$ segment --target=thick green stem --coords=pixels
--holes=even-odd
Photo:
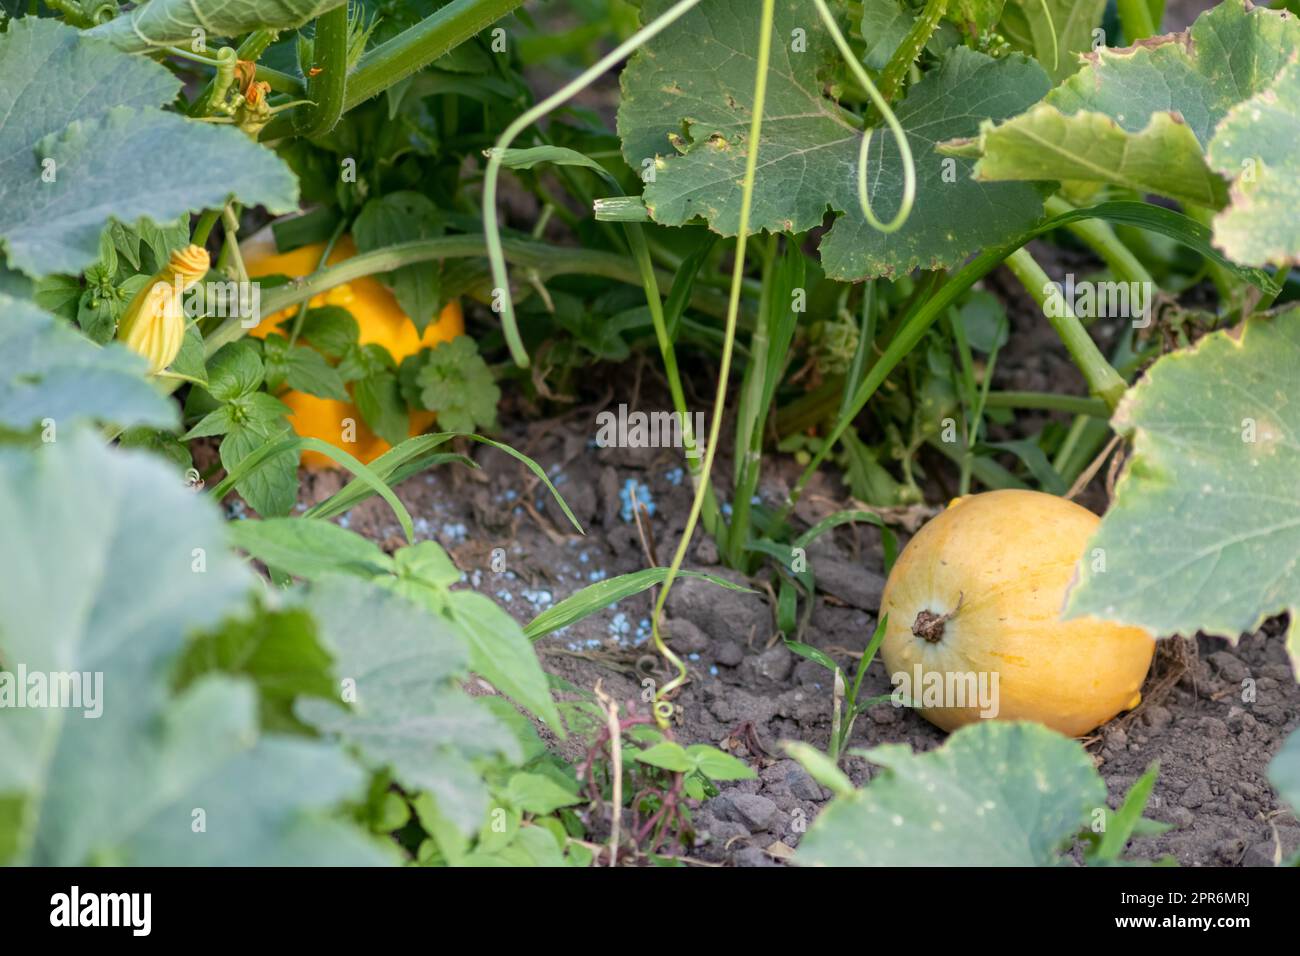
[[[997,391],[990,392],[985,403],[987,408],[1013,408],[1034,410],[1055,411],[1101,418],[1109,418],[1110,411],[1105,402],[1100,399],[1060,394],[1020,391]]]
[[[1087,381],[1092,392],[1104,400],[1113,411],[1128,387],[1123,379],[1106,359],[1073,311],[1071,304],[1059,298],[1060,309],[1047,308],[1051,281],[1029,252],[1023,246],[1006,258],[1006,265],[1040,306]]]
[[[948,5],[948,0],[928,0],[922,12],[881,73],[879,87],[884,99],[888,102],[893,100],[900,90],[903,80],[942,19]]]
[[[1155,288],[1155,281],[1140,261],[1118,237],[1110,225],[1100,220],[1089,219],[1070,222],[1064,227],[1087,245],[1102,258],[1120,281],[1149,283],[1149,288]],[[1075,206],[1058,196],[1052,196],[1045,203],[1046,214],[1056,216],[1077,210]]]
[[[268,290],[261,297],[262,314],[271,314],[298,304],[332,288],[365,276],[386,272],[414,263],[460,258],[482,258],[486,252],[484,238],[473,235],[455,235],[404,243],[357,255],[312,275]],[[506,257],[514,265],[535,270],[542,276],[581,274],[606,278],[634,285],[643,283],[639,271],[625,256],[594,250],[559,246],[508,237],[501,243]],[[206,339],[208,356],[221,346],[242,336],[246,331],[239,317],[230,317]],[[696,292],[692,299],[694,307],[711,312],[718,303],[710,291]],[[657,273],[658,282],[671,282],[671,277],[665,273]]]
[[[295,132],[300,136],[308,138],[325,135],[334,128],[343,112],[347,84],[348,26],[348,5],[344,3],[324,13],[317,19],[313,48],[313,75],[307,80],[307,97],[315,104],[308,109],[295,111]]]
[[[350,79],[344,106],[346,112],[423,68],[523,5],[524,0],[455,0],[414,26],[363,55]]]

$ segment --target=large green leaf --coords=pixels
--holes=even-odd
[[[195,38],[195,31],[199,31],[206,45],[218,38],[233,38],[256,28],[283,30],[299,27],[347,0],[150,0],[115,18],[88,31],[87,35],[107,40],[127,52],[139,52],[160,46],[177,45],[189,47]]]
[[[1270,86],[1233,108],[1218,126],[1208,152],[1209,164],[1232,180],[1229,205],[1214,220],[1215,243],[1233,259],[1246,264],[1287,266],[1300,264],[1300,170],[1300,62],[1292,61],[1281,71]]]
[[[975,134],[981,119],[1003,119],[1023,111],[1048,92],[1048,79],[1038,64],[1017,53],[997,61],[961,46],[912,88],[895,109],[914,155],[917,175],[916,201],[910,217],[899,231],[888,236],[869,227],[859,205],[855,174],[862,134],[855,119],[824,93],[826,82],[838,75],[837,51],[805,0],[779,0],[774,35],[786,39],[797,30],[806,32],[806,49],[786,41],[773,47],[750,229],[801,232],[821,225],[828,211],[840,214],[820,248],[828,277],[850,279],[951,266],[978,248],[1007,241],[1031,226],[1042,215],[1038,191],[1023,184],[985,184],[971,181],[969,161],[936,154],[937,141]],[[757,51],[759,7],[748,0],[712,0],[695,8],[636,54],[623,72],[618,124],[626,160],[640,172],[644,160],[655,158],[654,179],[643,191],[647,206],[656,222],[675,226],[702,217],[716,233],[735,235],[738,220]],[[869,195],[877,217],[892,218],[901,199],[903,171],[896,145],[883,128],[874,129],[868,161]],[[642,17],[648,20],[669,5],[669,0],[645,0]]]
[[[0,224],[0,238],[10,266],[34,276],[58,272],[75,274],[97,259],[99,235],[110,218],[129,223],[145,216],[161,224],[186,213],[221,206],[232,193],[249,205],[264,205],[274,213],[297,209],[297,182],[285,163],[234,127],[200,123],[157,108],[175,98],[181,83],[166,68],[147,59],[130,56],[52,19],[27,18],[13,22],[0,37]]]
[[[989,721],[961,728],[934,752],[916,755],[905,745],[885,745],[865,752],[866,759],[887,769],[862,789],[835,799],[816,820],[801,844],[796,860],[803,864],[839,866],[884,865],[929,866],[1044,866],[1058,861],[1061,845],[1086,824],[1089,812],[1106,804],[1106,787],[1085,750],[1076,742],[1038,724]]]
[[[1116,488],[1116,496],[1079,567],[1079,582],[1068,597],[1066,617],[1091,615],[1141,626],[1161,636],[1202,631],[1234,640],[1239,634],[1254,630],[1270,615],[1290,610],[1292,622],[1288,647],[1294,664],[1300,664],[1300,629],[1295,624],[1300,607],[1300,500],[1295,494],[1300,465],[1300,307],[1291,307],[1277,316],[1254,316],[1241,331],[1210,333],[1190,349],[1170,354],[1155,363],[1123,400],[1111,424],[1133,441],[1133,454]]]
[[[218,509],[186,488],[166,465],[142,454],[112,451],[89,433],[76,433],[34,452],[0,451],[0,522],[6,543],[0,551],[0,659],[10,682],[26,674],[55,675],[103,675],[97,715],[66,707],[6,708],[0,727],[0,832],[0,844],[18,861],[52,865],[103,863],[156,864],[376,863],[387,858],[358,831],[328,818],[326,810],[364,791],[365,775],[334,746],[307,740],[258,736],[257,697],[249,684],[223,677],[205,677],[174,697],[168,674],[191,632],[241,607],[253,579],[227,550]]]
[[[324,643],[336,657],[335,673],[354,692],[345,705],[313,699],[299,700],[297,715],[324,733],[334,734],[358,749],[364,760],[377,769],[388,767],[399,784],[433,794],[442,812],[468,835],[478,828],[486,817],[489,791],[471,761],[499,754],[514,760],[520,758],[518,739],[482,703],[466,694],[457,683],[468,671],[468,655],[445,620],[384,589],[351,577],[328,578],[312,588],[307,605],[318,621]]]
[[[145,425],[174,429],[179,423],[178,408],[146,381],[147,361],[114,342],[103,348],[94,345],[66,324],[29,303],[0,295],[0,426],[23,432],[50,418],[58,427],[67,427],[79,420],[110,421],[122,426]]]
[[[1300,25],[1289,13],[1247,7],[1244,0],[1227,0],[1199,17],[1187,32],[1161,37],[1124,49],[1101,48],[1086,56],[1087,65],[1051,92],[1041,107],[1001,125],[982,123],[976,177],[988,181],[1033,180],[1074,180],[1113,184],[1218,209],[1226,201],[1226,184],[1208,165],[1204,156],[1217,127],[1233,107],[1266,88],[1300,48]]]

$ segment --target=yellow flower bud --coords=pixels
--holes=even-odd
[[[205,276],[211,263],[207,251],[200,246],[192,245],[172,252],[169,262],[133,298],[119,326],[117,337],[126,345],[149,360],[151,375],[165,369],[174,361],[183,341],[186,324],[182,299],[182,294]]]

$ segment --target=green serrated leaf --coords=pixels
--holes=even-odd
[[[364,793],[365,775],[334,746],[314,741],[259,735],[253,686],[216,675],[203,678],[178,695],[171,693],[169,671],[193,630],[211,627],[243,605],[254,579],[227,550],[218,509],[186,488],[168,466],[144,454],[115,452],[84,431],[44,446],[35,454],[0,450],[0,520],[8,545],[0,551],[0,658],[9,672],[102,674],[102,712],[91,720],[63,707],[30,707],[8,710],[0,725],[0,805],[26,800],[16,831],[0,832],[0,841],[19,861],[42,865],[246,865],[373,864],[392,858],[358,829],[329,819],[329,810]]]
[[[1300,569],[1277,556],[1300,553],[1300,503],[1280,492],[1293,486],[1300,469],[1300,402],[1296,401],[1295,364],[1300,355],[1300,307],[1293,306],[1275,316],[1257,315],[1234,333],[1216,332],[1152,365],[1119,406],[1112,425],[1134,441],[1134,452],[1115,490],[1115,499],[1088,547],[1088,555],[1105,554],[1105,561],[1084,560],[1066,606],[1066,617],[1085,615],[1135,624],[1161,636],[1202,631],[1234,640],[1243,632],[1255,631],[1270,615],[1291,611],[1290,649],[1292,665],[1300,668],[1300,630],[1295,623],[1300,604]]]
[[[23,18],[0,35],[0,74],[6,78],[0,96],[0,235],[10,265],[34,277],[55,272],[76,274],[98,258],[102,230],[110,218],[129,223],[143,217],[170,223],[182,214],[222,206],[232,193],[249,205],[264,205],[274,213],[297,209],[297,182],[285,163],[236,129],[197,122],[156,108],[174,99],[181,82],[165,68],[143,57],[131,57],[52,19]]]
[[[1214,220],[1214,243],[1235,261],[1248,265],[1261,266],[1268,264],[1284,267],[1300,264],[1300,218],[1295,214],[1300,205],[1300,62],[1292,60],[1268,87],[1234,107],[1219,124],[1208,148],[1208,163],[1232,181],[1229,205]]]
[[[569,806],[582,802],[582,798],[576,793],[563,787],[550,777],[535,773],[520,772],[512,775],[507,785],[504,795],[509,802],[523,811],[535,814],[549,814],[562,807]]]
[[[1131,133],[1104,113],[1083,111],[1067,115],[1049,104],[1042,104],[1001,124],[982,123],[978,143],[981,154],[973,174],[980,181],[1061,180],[1107,183],[1144,194],[1154,193],[1188,204],[1219,208],[1226,202],[1227,188],[1224,179],[1207,166],[1201,146],[1192,130],[1172,113],[1154,112],[1145,128]]]
[[[864,788],[834,800],[819,816],[800,845],[796,860],[804,865],[1030,866],[1056,863],[1061,844],[1081,828],[1090,809],[1106,804],[1106,787],[1086,751],[1076,742],[1038,724],[988,721],[967,726],[952,734],[938,750],[914,755],[906,745],[886,745],[864,752],[867,759],[886,769]]]
[[[1048,78],[1039,65],[1018,53],[998,61],[963,47],[951,51],[894,107],[914,155],[917,177],[916,200],[910,218],[898,232],[887,235],[870,228],[862,214],[854,176],[862,136],[853,119],[824,94],[825,78],[834,72],[838,54],[820,23],[801,0],[781,0],[777,6],[775,34],[789,37],[795,28],[806,32],[806,51],[785,43],[774,46],[750,225],[751,231],[802,232],[821,225],[827,212],[841,213],[820,247],[828,278],[857,279],[954,265],[977,249],[1007,241],[1029,228],[1042,215],[1038,189],[1024,184],[990,184],[971,181],[969,161],[935,154],[936,141],[975,134],[982,119],[1005,119],[1028,108],[1049,90]],[[639,171],[645,159],[656,157],[654,182],[648,183],[643,196],[654,220],[676,226],[701,217],[719,234],[736,234],[753,88],[759,8],[747,0],[719,0],[695,8],[637,53],[623,72],[618,125],[626,161]],[[901,201],[903,173],[896,146],[884,128],[875,128],[868,163],[869,196],[877,217],[891,218]],[[670,0],[646,0],[643,20],[662,12]]]
[[[246,338],[222,346],[207,363],[207,391],[220,402],[230,402],[249,395],[261,385],[264,369],[257,345]]]
[[[287,515],[296,503],[298,488],[298,452],[292,450],[278,452],[259,464],[257,468],[236,483],[235,488],[243,499],[262,517],[273,517]],[[268,427],[264,424],[245,423],[235,425],[227,431],[219,449],[222,465],[229,472],[245,458],[264,445],[290,435],[292,431],[285,422],[282,428]]]
[[[741,760],[712,746],[706,745],[692,745],[686,749],[686,755],[694,765],[695,770],[714,781],[727,781],[757,779],[757,773]]]
[[[663,741],[633,755],[637,762],[674,772],[689,772],[695,769],[695,762],[681,745],[671,741]]]
[[[123,426],[146,425],[173,429],[180,423],[176,406],[158,393],[146,379],[147,361],[114,342],[100,349],[65,324],[27,302],[0,295],[0,425],[23,432],[49,419],[60,429],[85,420],[112,422]]]
[[[395,373],[383,371],[355,380],[352,387],[353,398],[366,424],[379,436],[393,446],[409,437],[410,427],[409,414]]]
[[[488,791],[473,760],[496,755],[518,759],[518,744],[511,732],[458,686],[467,671],[468,656],[444,619],[374,585],[348,577],[329,578],[312,587],[306,604],[320,625],[322,642],[336,656],[335,675],[343,683],[343,706],[334,702],[302,699],[295,708],[299,717],[322,732],[336,736],[357,748],[366,762],[377,769],[386,766],[404,787],[432,793],[441,812],[466,834],[476,829],[488,810]]]
[[[1289,610],[1292,620],[1288,642],[1293,666],[1300,668],[1300,567],[1283,557],[1300,554],[1300,500],[1288,494],[1300,469],[1300,390],[1294,370],[1300,357],[1300,307],[1293,306],[1275,316],[1254,316],[1237,332],[1219,331],[1203,337],[1194,347],[1160,358],[1122,401],[1111,424],[1134,442],[1132,456],[1116,487],[1115,499],[1090,543],[1066,604],[1066,618],[1089,615],[1143,627],[1160,636],[1205,632],[1233,640],[1274,614]]]
[[[459,336],[449,342],[443,342],[429,352],[428,358],[416,375],[415,384],[419,387],[423,407],[438,413],[438,428],[451,431],[468,432],[495,427],[497,405],[501,392],[473,340],[466,336]]]

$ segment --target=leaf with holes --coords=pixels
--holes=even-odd
[[[796,29],[806,31],[806,47],[778,41],[773,48],[750,229],[799,233],[821,225],[828,211],[839,215],[820,247],[828,277],[853,279],[952,266],[979,248],[1009,240],[1032,226],[1041,216],[1040,194],[1033,185],[974,183],[968,159],[937,155],[936,142],[975,134],[982,119],[1005,119],[1027,109],[1049,90],[1048,77],[1037,63],[1017,53],[997,61],[961,46],[951,52],[894,106],[913,153],[917,175],[916,203],[900,231],[887,235],[872,229],[861,212],[856,173],[861,137],[860,121],[823,92],[840,75],[838,53],[814,12],[801,0],[778,0],[774,36],[790,37]],[[634,56],[621,76],[623,95],[617,120],[626,160],[638,172],[652,159],[654,178],[645,188],[644,199],[655,222],[677,226],[702,217],[715,232],[734,236],[737,230],[758,43],[759,7],[748,0],[716,0],[693,9]],[[902,198],[903,168],[893,137],[882,126],[872,129],[867,178],[870,201],[877,217],[892,218]],[[661,13],[670,0],[646,0],[643,20]]]

